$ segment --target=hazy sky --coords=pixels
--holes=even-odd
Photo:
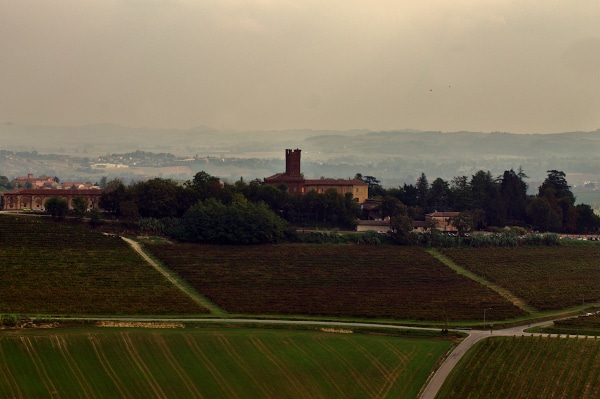
[[[240,130],[303,128],[384,130],[408,128],[453,131],[459,130],[537,133],[600,129],[600,1],[596,0],[149,0],[0,0],[0,123],[76,125],[90,123],[112,123],[134,126],[187,128],[199,125]]]

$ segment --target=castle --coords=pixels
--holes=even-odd
[[[314,179],[305,179],[301,171],[301,149],[286,149],[286,169],[285,173],[279,173],[263,179],[265,184],[276,185],[286,184],[289,193],[293,194],[302,195],[312,191],[322,194],[331,189],[335,189],[339,194],[344,195],[347,193],[351,193],[354,199],[361,204],[365,202],[368,198],[368,184],[361,180],[357,179],[332,179],[328,178]]]

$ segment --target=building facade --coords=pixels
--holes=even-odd
[[[6,192],[2,194],[2,200],[3,210],[24,211],[22,210],[41,211],[45,211],[45,203],[49,198],[56,197],[63,199],[67,202],[69,209],[73,209],[73,199],[77,197],[83,197],[87,202],[87,209],[90,210],[98,207],[100,197],[105,190],[95,189],[89,189],[85,190],[77,189],[18,189],[12,191]]]
[[[336,190],[339,194],[343,195],[350,193],[357,202],[363,204],[368,198],[368,184],[359,179],[332,179],[328,178],[314,179],[305,179],[301,171],[301,149],[286,149],[286,171],[283,173],[279,173],[264,179],[264,184],[277,185],[285,184],[289,193],[293,194],[302,195],[314,190],[319,194],[324,194],[327,190],[332,189]]]
[[[435,222],[437,229],[446,232],[456,232],[457,230],[455,226],[451,223],[451,218],[458,216],[460,212],[437,212],[437,211],[426,215],[426,221],[431,221]]]

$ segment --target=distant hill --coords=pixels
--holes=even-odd
[[[248,179],[265,177],[284,170],[284,149],[302,149],[302,171],[309,178],[327,177],[346,178],[359,174],[377,176],[385,187],[393,187],[405,183],[413,183],[422,172],[432,181],[438,176],[449,181],[456,176],[469,176],[480,170],[489,171],[498,176],[505,170],[522,168],[529,177],[530,187],[534,189],[545,178],[547,170],[554,169],[565,171],[569,184],[579,186],[586,182],[595,182],[596,187],[600,187],[600,130],[585,132],[569,132],[549,134],[515,134],[503,132],[449,132],[409,130],[385,131],[354,130],[348,131],[313,130],[251,131],[242,132],[219,130],[204,126],[182,129],[130,127],[107,124],[98,124],[79,126],[32,126],[3,123],[0,127],[0,150],[23,151],[91,158],[108,154],[121,154],[139,150],[158,153],[169,153],[182,157],[200,159],[214,157],[231,160],[227,162],[199,162],[190,166],[190,177],[200,169],[226,179]],[[42,163],[35,164],[36,170],[22,170],[12,162],[9,167],[11,173],[25,174],[29,172],[66,173],[54,163],[51,171]],[[161,177],[170,177],[162,169],[155,174]],[[240,159],[266,160],[241,163]],[[153,170],[144,170],[143,176],[150,176]],[[0,163],[0,175],[4,174]]]
[[[284,148],[302,148],[305,153],[354,154],[422,157],[426,158],[481,157],[497,156],[506,157],[563,157],[567,156],[594,157],[600,153],[600,129],[592,132],[570,132],[550,134],[516,134],[497,132],[488,133],[474,132],[441,132],[406,130],[376,132],[364,130],[342,131],[310,130],[258,131],[239,132],[218,130],[203,126],[187,129],[136,128],[109,124],[97,124],[78,126],[34,126],[10,124],[2,124],[0,128],[1,137],[0,149],[15,150],[35,150],[39,152],[55,152],[87,149],[88,153],[99,154],[140,150],[147,151],[165,150],[176,155],[185,155],[195,151],[203,152],[220,151],[225,153],[244,154],[274,152],[283,156]]]

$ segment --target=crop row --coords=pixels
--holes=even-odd
[[[449,348],[451,342],[444,340],[427,340],[357,334],[332,334],[327,332],[230,329],[160,330],[122,329],[105,331],[76,329],[60,334],[53,332],[22,333],[19,337],[11,336],[0,337],[0,397],[115,397],[138,398],[160,397],[177,398],[289,398],[297,397],[382,398],[415,397],[437,359]]]
[[[444,254],[460,265],[485,278],[507,289],[530,305],[540,310],[552,310],[566,308],[600,300],[600,269],[597,264],[600,257],[600,246],[562,246],[558,247],[489,248],[478,248],[444,249]]]
[[[494,307],[494,319],[500,320],[519,315],[523,312],[494,292],[454,272],[420,249],[394,246],[374,247],[351,245],[284,245],[249,247],[230,247],[195,245],[150,245],[149,249],[170,268],[178,273],[201,293],[228,311],[234,313],[297,314],[427,320],[480,320],[485,307]]]
[[[600,331],[600,315],[596,314],[589,314],[587,315],[557,320],[554,321],[554,325],[558,327],[565,328],[592,330]]]
[[[438,395],[447,399],[464,398],[520,399],[531,398],[597,398],[600,394],[600,387],[597,383],[600,373],[600,341],[593,339],[572,339],[523,336],[521,337],[497,337],[484,340],[477,344],[457,366],[445,383]]]
[[[66,224],[54,223],[31,217],[21,218],[2,216],[0,220],[0,293],[0,309],[5,313],[53,314],[177,314],[206,312],[173,286],[126,245],[121,239]]]

